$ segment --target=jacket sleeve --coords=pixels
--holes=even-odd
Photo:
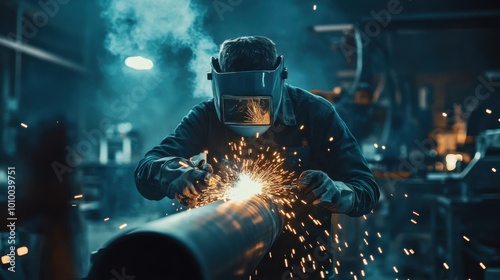
[[[379,187],[367,165],[366,161],[360,150],[359,145],[343,121],[337,113],[334,107],[329,104],[327,110],[320,114],[316,114],[315,129],[319,139],[317,144],[320,152],[318,156],[321,169],[332,179],[339,189],[349,188],[354,191],[354,197],[352,205],[347,207],[345,213],[350,216],[360,216],[368,213],[375,207],[378,202],[380,194]]]
[[[206,114],[207,103],[203,103],[194,107],[182,120],[173,133],[164,138],[161,143],[146,153],[145,157],[138,163],[134,173],[136,186],[141,195],[150,200],[162,200],[168,193],[168,187],[172,181],[182,175],[181,171],[186,170],[177,165],[179,161],[186,159],[203,151],[204,135],[207,135],[208,125]]]

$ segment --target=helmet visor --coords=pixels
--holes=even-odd
[[[224,124],[241,125],[271,125],[272,103],[271,96],[222,96],[222,118]]]

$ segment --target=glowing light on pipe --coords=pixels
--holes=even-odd
[[[154,65],[153,61],[147,58],[140,56],[135,56],[131,57],[127,57],[125,60],[125,65],[130,68],[137,70],[148,70],[153,69]]]
[[[238,179],[234,187],[227,190],[227,197],[231,200],[238,201],[242,201],[251,197],[258,194],[262,194],[263,185],[262,183],[251,178],[249,174],[241,174]]]

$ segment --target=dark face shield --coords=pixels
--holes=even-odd
[[[212,86],[214,97],[214,101],[219,120],[226,126],[238,134],[245,137],[253,137],[266,131],[276,119],[278,114],[284,87],[284,80],[286,79],[287,73],[283,63],[283,58],[281,55],[277,60],[275,70],[269,70],[230,72],[221,73],[217,59],[212,58],[212,71],[208,74],[208,78],[212,80]]]

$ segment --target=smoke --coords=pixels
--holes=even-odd
[[[211,97],[210,83],[206,83],[206,73],[209,69],[210,57],[217,53],[217,47],[210,36],[206,32],[203,27],[203,19],[206,11],[189,0],[180,1],[176,0],[111,0],[104,3],[102,15],[107,24],[108,28],[105,45],[108,51],[121,59],[133,55],[142,55],[152,57],[155,61],[164,60],[163,53],[166,48],[174,52],[185,49],[192,50],[191,59],[187,66],[194,77],[192,83],[195,97]]]

